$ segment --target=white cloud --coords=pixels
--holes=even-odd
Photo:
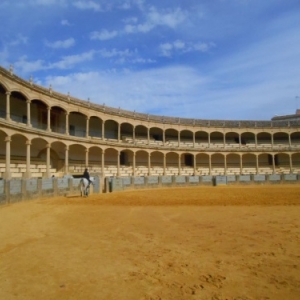
[[[64,56],[63,59],[57,62],[53,63],[49,65],[49,68],[53,69],[54,68],[62,69],[66,69],[70,68],[79,63],[87,61],[91,61],[94,57],[95,53],[95,51],[91,50],[91,51],[76,55]]]
[[[75,40],[74,38],[70,38],[65,40],[52,42],[53,43],[46,41],[45,43],[47,47],[48,45],[48,47],[56,49],[61,48],[69,48],[75,45]]]
[[[131,33],[138,32],[146,33],[152,30],[158,26],[165,26],[174,29],[188,17],[187,13],[179,8],[174,9],[170,10],[166,10],[158,11],[155,7],[151,7],[149,11],[146,14],[145,18],[146,18],[145,22],[133,25],[128,23],[123,30],[127,33]]]
[[[90,38],[93,40],[108,40],[113,38],[117,36],[118,34],[118,32],[116,31],[109,31],[105,29],[101,31],[95,31],[90,34]]]
[[[29,61],[27,61],[27,56],[22,56],[24,57],[20,57],[20,58],[16,63],[15,61],[14,66],[16,70],[17,73],[19,69],[21,74],[30,74],[34,72],[46,69],[46,67],[43,60]]]
[[[65,19],[61,21],[61,25],[66,26],[71,26],[71,25],[68,20]]]
[[[18,34],[16,38],[8,44],[10,45],[8,46],[16,46],[22,44],[27,44],[28,40],[28,37],[23,36],[22,34]]]
[[[125,57],[131,56],[134,54],[129,49],[123,50],[124,51],[113,49],[111,50],[101,49],[99,52],[102,57],[109,58],[118,56]]]
[[[66,0],[30,0],[30,4],[35,5],[33,6],[38,5],[44,5],[46,6],[60,4],[65,4],[66,2]]]
[[[100,4],[99,4],[94,1],[76,1],[72,4],[77,8],[82,10],[86,10],[91,9],[95,11],[103,11],[103,10]]]
[[[211,48],[215,46],[215,44],[213,43],[203,43],[205,42],[191,43],[192,42],[187,43],[180,40],[177,40],[173,42],[164,43],[159,45],[161,56],[170,57],[171,57],[174,53],[175,52],[180,54],[190,52],[206,52],[210,50]]]

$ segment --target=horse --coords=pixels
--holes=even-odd
[[[86,178],[81,178],[80,181],[79,186],[80,184],[81,197],[84,196],[88,196],[89,192],[89,183],[88,181]],[[91,182],[90,184],[93,184],[94,186],[94,182],[95,178],[94,177],[90,177],[90,182]]]

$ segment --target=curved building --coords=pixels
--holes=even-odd
[[[86,166],[93,173],[98,173],[104,176],[194,175],[198,175],[300,173],[300,117],[275,118],[269,121],[207,120],[165,117],[145,114],[95,104],[53,91],[51,87],[47,88],[36,85],[31,80],[26,81],[13,74],[12,70],[0,69],[0,177],[7,179],[18,177],[26,178],[60,176],[67,174],[81,174]]]

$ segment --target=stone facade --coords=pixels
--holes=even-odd
[[[46,88],[20,78],[8,70],[0,67],[0,178],[8,180],[12,178],[42,178],[61,177],[67,174],[77,175],[83,173],[84,168],[88,167],[91,173],[99,174],[102,178],[111,176],[126,177],[151,176],[194,176],[276,174],[300,174],[300,120],[241,121],[237,120],[206,120],[166,117],[139,113],[95,104],[55,92],[52,87]]]

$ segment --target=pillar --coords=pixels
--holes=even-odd
[[[27,105],[27,126],[29,127],[33,126],[31,124],[31,114],[30,109],[31,101],[29,100],[26,101]]]
[[[195,132],[193,132],[193,148],[195,148]]]
[[[46,147],[46,177],[49,178],[51,177],[50,170],[50,151],[51,147],[50,149],[51,145],[49,144],[47,144]]]
[[[257,148],[257,134],[255,134],[255,148]]]
[[[65,134],[68,135],[69,135],[69,113],[67,112],[65,113],[66,117],[66,125]]]
[[[151,176],[151,155],[152,154],[148,153],[148,176]]]
[[[31,158],[30,154],[31,146],[30,148],[31,144],[31,141],[27,140],[26,143],[26,172],[25,177],[26,179],[30,179],[31,178],[30,165],[30,158]]]
[[[211,155],[209,155],[209,175],[212,175],[212,168]]]
[[[291,135],[289,134],[288,133],[289,145],[291,148]]]
[[[86,138],[90,137],[89,136],[89,120],[90,120],[88,116],[86,119]]]
[[[69,172],[69,148],[70,147],[66,146],[65,151],[65,170],[64,174],[68,174]]]
[[[165,177],[166,173],[166,155],[164,152],[163,156],[164,154],[163,159],[163,174]]]
[[[137,153],[133,152],[133,173],[132,171],[133,175],[134,177],[136,173],[135,174],[136,166],[136,154]]]
[[[165,136],[165,130],[163,130],[163,146],[165,146],[165,141],[166,143]]]
[[[117,160],[117,175],[119,178],[120,174],[120,158],[121,152],[119,151],[118,150],[117,157],[118,155]]]
[[[290,169],[290,173],[293,173],[293,169],[292,158],[291,154],[289,154],[289,161]]]
[[[242,156],[241,154],[240,156],[240,174],[242,174],[243,170]]]
[[[193,157],[193,165],[194,171],[194,175],[196,175],[196,153]]]
[[[89,164],[89,149],[86,149],[85,152],[85,167],[88,168]]]
[[[10,115],[10,98],[11,94],[10,92],[6,92],[6,120],[9,121],[11,120]]]
[[[150,145],[150,130],[151,129],[147,128],[147,137],[148,145]]]
[[[275,174],[275,156],[276,155],[272,154],[272,162],[273,170],[273,174]]]
[[[224,174],[227,175],[227,155],[224,155]]]
[[[178,175],[181,175],[181,154],[178,154]]]
[[[133,143],[135,143],[135,127],[133,125]]]
[[[259,159],[258,161],[259,156],[257,154],[256,157],[256,174],[259,174]]]
[[[105,175],[105,150],[102,150],[101,157],[101,166],[102,176],[104,179]]]
[[[119,122],[118,127],[118,142],[122,141],[121,140],[121,125]]]
[[[47,109],[47,131],[51,131],[51,107],[48,106]]]
[[[274,142],[274,138],[272,133],[271,136],[271,146],[273,150]]]
[[[6,151],[5,156],[6,161],[5,178],[6,180],[10,180],[11,178],[10,163],[11,155],[11,151],[10,153],[11,147],[10,148],[11,143],[11,139],[10,136],[8,136],[5,138],[6,146]]]
[[[178,147],[180,147],[180,140],[181,142],[180,135],[180,131],[178,131]]]
[[[105,138],[105,121],[102,120],[102,140],[106,139]]]
[[[211,141],[210,137],[210,133],[208,133],[208,147],[210,147],[210,143]]]

